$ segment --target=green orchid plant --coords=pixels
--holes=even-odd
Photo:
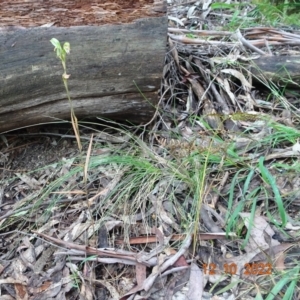
[[[57,57],[61,60],[63,68],[63,71],[62,78],[66,91],[68,99],[70,104],[71,114],[71,120],[73,129],[75,134],[78,147],[81,152],[82,148],[82,145],[80,139],[79,129],[77,117],[76,117],[72,103],[68,87],[68,80],[70,76],[70,75],[67,74],[66,67],[66,57],[70,52],[70,44],[69,42],[65,42],[62,47],[60,42],[56,38],[52,38],[50,41],[54,47],[54,51],[56,52]]]

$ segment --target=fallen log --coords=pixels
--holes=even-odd
[[[254,74],[254,79],[263,83],[267,81],[265,80],[271,81],[279,87],[284,87],[299,88],[300,84],[300,56],[263,56],[259,58],[254,60],[251,69],[251,73]]]
[[[4,10],[10,5],[9,1],[0,3],[0,132],[6,131],[31,125],[70,119],[70,109],[62,79],[63,68],[54,51],[49,39],[56,38],[62,43],[68,41],[71,46],[71,52],[67,59],[67,73],[71,75],[68,81],[69,88],[75,113],[78,119],[100,117],[137,122],[143,122],[150,119],[158,99],[157,93],[160,83],[166,49],[167,22],[162,1],[140,1],[135,0],[106,3],[115,9],[105,9],[105,4],[97,4],[97,1],[50,1],[54,18],[28,13],[26,18],[15,8],[15,15],[9,15]],[[62,12],[53,6],[56,2],[70,11],[69,5],[74,5],[67,23],[65,14],[59,16],[56,12]],[[32,6],[49,5],[48,1],[31,1]],[[23,1],[23,13],[29,1]],[[19,5],[22,1],[17,1]]]

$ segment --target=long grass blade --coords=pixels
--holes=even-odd
[[[275,197],[274,199],[277,205],[281,219],[282,224],[283,228],[285,226],[287,222],[287,218],[285,209],[283,203],[278,187],[277,187],[275,179],[264,165],[264,157],[261,157],[259,160],[259,169],[261,173],[262,177],[266,183],[270,185],[273,191]]]

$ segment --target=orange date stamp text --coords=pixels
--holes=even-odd
[[[261,263],[246,263],[244,266],[243,274],[246,276],[255,275],[270,275],[272,270],[272,264],[270,263],[265,263],[259,262]],[[227,274],[234,275],[236,275],[238,270],[237,265],[234,263],[226,263],[223,265],[223,269],[222,271]],[[203,270],[204,274],[215,275],[217,270],[217,265],[213,263],[208,263],[210,264],[203,264]]]

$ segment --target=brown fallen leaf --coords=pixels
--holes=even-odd
[[[157,237],[153,235],[149,236],[145,236],[135,237],[129,239],[129,242],[131,245],[136,244],[142,244],[153,243],[157,242]],[[222,240],[229,239],[226,237],[226,233],[202,233],[198,235],[198,239],[201,240],[216,240],[214,239]],[[170,240],[173,241],[181,241],[185,239],[187,235],[173,234]],[[122,240],[116,240],[115,243],[118,244],[122,244],[125,242]],[[229,234],[230,237],[235,237],[235,235],[233,234]]]

